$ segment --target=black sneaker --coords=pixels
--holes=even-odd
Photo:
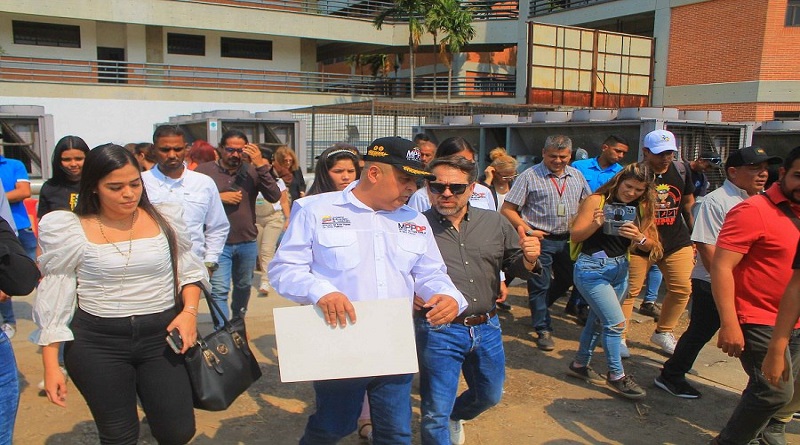
[[[660,316],[661,310],[660,306],[656,303],[651,302],[647,302],[641,304],[638,312],[642,315],[648,316],[652,317],[655,321],[658,321]]]
[[[567,375],[583,380],[589,383],[600,385],[604,383],[605,379],[604,377],[592,369],[590,366],[580,367],[574,365],[574,362],[571,362],[568,369]]]
[[[668,380],[661,375],[658,375],[654,380],[655,386],[677,397],[687,399],[696,399],[701,397],[701,392],[696,389],[692,386],[684,379],[678,381],[672,380]]]
[[[610,387],[624,397],[631,399],[639,399],[646,396],[646,391],[642,388],[629,376],[625,374],[620,380],[613,380],[607,379],[607,382]]]
[[[544,351],[553,351],[555,348],[555,344],[550,331],[540,331],[536,340],[537,347]]]

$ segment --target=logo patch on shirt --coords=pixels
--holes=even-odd
[[[398,229],[400,233],[413,234],[425,234],[427,230],[427,226],[418,225],[412,222],[406,222],[402,223],[398,223]]]
[[[473,192],[473,193],[470,198],[471,201],[481,201],[485,199],[486,197],[486,193],[484,192]]]
[[[337,228],[346,227],[351,225],[351,221],[347,218],[342,216],[323,216],[321,222],[322,228]]]

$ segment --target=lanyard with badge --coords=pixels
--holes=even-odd
[[[563,178],[562,186],[559,189],[555,176],[551,174],[550,179],[556,190],[559,196],[560,201],[557,206],[557,216],[562,217],[566,216],[566,206],[563,200],[563,195],[565,191],[567,184],[567,178],[566,174]]]

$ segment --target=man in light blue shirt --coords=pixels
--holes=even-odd
[[[570,164],[581,172],[589,185],[592,192],[596,191],[598,188],[607,182],[623,168],[620,162],[628,151],[629,147],[628,142],[622,137],[611,135],[602,143],[600,155],[594,158],[576,161]]]
[[[154,203],[171,202],[180,203],[184,211],[183,217],[188,229],[188,235],[192,242],[192,249],[205,263],[210,275],[216,270],[219,258],[226,241],[230,225],[224,210],[216,185],[210,177],[187,169],[184,163],[187,150],[184,131],[180,127],[169,125],[162,125],[156,129],[153,138],[153,153],[157,160],[157,166],[141,174],[150,201]]]

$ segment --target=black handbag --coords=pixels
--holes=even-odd
[[[201,410],[218,411],[225,410],[262,375],[259,365],[248,344],[244,319],[238,316],[228,321],[217,304],[213,300],[204,286],[200,286],[213,316],[220,320],[224,320],[224,326],[206,337],[198,338],[197,343],[185,352],[185,362],[192,386],[194,407]]]

